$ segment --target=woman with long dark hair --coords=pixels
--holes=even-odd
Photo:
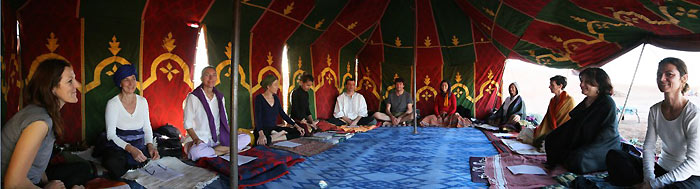
[[[457,103],[455,95],[451,91],[451,87],[449,81],[443,80],[440,85],[440,93],[436,96],[434,104],[434,110],[435,114],[427,116],[420,122],[421,126],[427,126],[450,127],[465,127],[471,124],[469,120],[462,118],[456,111],[457,107]]]
[[[67,103],[78,103],[77,90],[81,85],[76,79],[72,66],[67,61],[51,59],[40,63],[25,89],[25,106],[2,127],[2,164],[3,188],[35,188],[40,185],[49,188],[65,188],[64,183],[59,180],[48,181],[45,172],[49,163],[55,141],[64,137],[64,124],[59,110]]]

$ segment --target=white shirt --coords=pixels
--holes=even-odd
[[[220,141],[214,142],[211,134],[208,117],[203,105],[199,99],[195,96],[193,94],[189,94],[186,99],[186,102],[184,112],[184,121],[183,125],[184,129],[193,129],[198,137],[203,141],[211,146],[215,146],[220,143]],[[212,113],[214,120],[217,136],[219,135],[220,121],[219,108],[216,95],[214,95],[210,100],[205,93],[205,98],[207,98],[207,102]],[[187,135],[189,136],[184,140],[187,142],[192,141],[191,136]],[[225,105],[225,101],[221,100]],[[223,116],[227,117],[226,115]]]
[[[106,107],[105,115],[107,139],[113,141],[118,146],[124,149],[128,143],[123,140],[116,135],[116,128],[123,130],[130,130],[143,129],[144,135],[144,144],[153,143],[153,133],[151,125],[148,104],[146,99],[136,94],[136,106],[133,114],[129,114],[120,100],[118,95],[117,95],[109,100]]]
[[[700,118],[698,114],[698,108],[693,102],[689,101],[678,117],[674,120],[666,120],[663,116],[661,109],[661,101],[650,108],[648,120],[648,125],[644,147],[643,157],[644,179],[649,182],[653,188],[660,188],[677,181],[683,181],[694,175],[700,176],[700,138],[697,131],[700,127]],[[668,173],[655,178],[654,172],[655,146],[658,135],[662,141],[662,152],[658,162],[661,167],[668,171]]]
[[[367,107],[366,102],[363,96],[356,92],[351,96],[347,95],[345,92],[340,95],[337,98],[336,104],[334,110],[334,117],[337,118],[347,117],[354,120],[358,117],[367,117]]]

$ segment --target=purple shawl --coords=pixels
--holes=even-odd
[[[220,126],[223,126],[224,129],[219,129],[219,136],[216,132],[216,128],[213,116],[208,102],[201,85],[200,85],[191,93],[199,99],[203,106],[206,112],[209,124],[210,131],[214,142],[220,141],[219,143],[224,146],[230,146],[230,130],[227,119],[225,109],[223,102],[223,94],[219,92],[216,88],[213,88],[213,92],[217,98],[217,103],[219,108],[220,122]]]

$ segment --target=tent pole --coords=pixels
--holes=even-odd
[[[618,120],[618,126],[624,116],[626,107],[631,90],[632,87],[636,77],[641,60],[646,44],[647,43],[643,43],[642,49],[638,58],[638,60],[632,80],[628,89],[628,90],[623,107],[621,110],[620,118]]]
[[[232,100],[230,101],[231,107],[231,114],[230,129],[230,149],[230,162],[230,188],[238,188],[238,180],[239,176],[237,163],[239,158],[237,157],[238,151],[237,149],[238,145],[237,137],[238,125],[238,116],[237,114],[238,110],[237,106],[238,98],[237,96],[238,92],[239,76],[238,69],[240,62],[240,0],[233,0],[233,29],[232,33],[233,49],[233,54],[230,66],[229,68],[233,73],[231,85],[231,96]]]
[[[412,106],[413,112],[413,134],[418,134],[417,128],[418,120],[417,122],[418,117],[417,112],[417,101],[418,97],[416,92],[417,90],[417,76],[416,72],[417,66],[417,42],[418,44],[417,35],[417,17],[415,21],[414,19],[415,28],[414,26],[414,40],[413,49],[414,55],[413,60],[414,58],[412,69],[412,81],[413,85],[412,87],[413,101],[414,101]],[[414,14],[417,14],[417,7],[413,7]]]

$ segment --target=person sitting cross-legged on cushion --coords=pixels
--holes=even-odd
[[[468,120],[462,117],[456,112],[457,108],[457,102],[454,94],[451,93],[451,88],[449,83],[447,80],[443,80],[441,83],[440,93],[436,96],[435,101],[434,108],[435,114],[427,116],[420,122],[421,126],[429,126],[452,127],[466,127],[472,123]]]
[[[362,125],[370,125],[377,124],[373,117],[369,116],[365,99],[362,94],[355,92],[355,81],[352,77],[345,80],[345,92],[339,95],[335,105],[333,117],[327,121],[338,126],[347,125],[351,126]]]
[[[270,145],[274,142],[280,140],[285,140],[298,138],[304,134],[304,129],[297,124],[284,112],[279,99],[276,94],[279,89],[279,81],[274,75],[268,75],[261,80],[260,82],[261,87],[266,90],[262,94],[258,94],[255,98],[254,105],[254,118],[255,123],[254,136],[256,140],[256,145]],[[282,127],[277,125],[277,119],[279,115],[289,124],[293,127]]]
[[[404,90],[404,80],[401,78],[396,78],[394,82],[394,93],[390,93],[385,101],[386,101],[386,113],[377,112],[374,115],[375,118],[380,121],[384,121],[383,125],[395,125],[404,124],[409,121],[413,121],[413,102],[409,93]]]
[[[202,71],[201,78],[202,84],[189,94],[186,99],[184,114],[184,121],[183,125],[189,135],[185,140],[185,150],[191,160],[195,161],[201,157],[211,157],[229,153],[229,143],[230,129],[225,108],[225,102],[223,94],[218,91],[215,87],[218,76],[215,68],[211,66],[207,66]],[[238,142],[238,150],[240,151],[252,141],[249,134],[238,134],[237,138]]]
[[[309,92],[313,84],[313,77],[309,74],[303,74],[300,78],[299,87],[292,92],[291,106],[290,110],[290,115],[292,119],[301,125],[305,125],[306,132],[307,136],[311,135],[313,131],[319,130],[316,125],[319,121],[314,120],[311,113],[310,109],[309,98]]]

